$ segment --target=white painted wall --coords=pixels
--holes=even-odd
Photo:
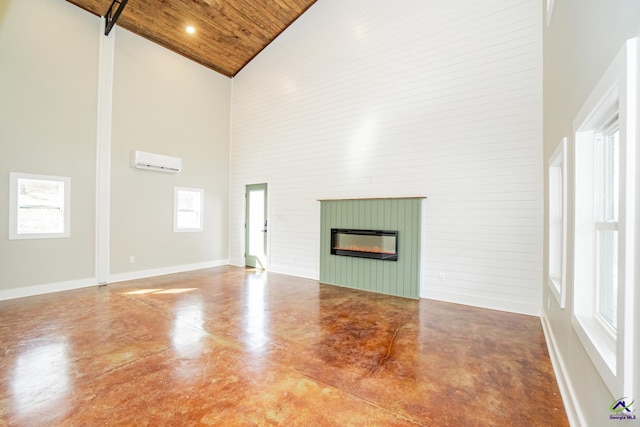
[[[36,286],[49,283],[68,282],[72,287],[90,284],[95,276],[94,264],[95,232],[95,144],[97,108],[97,80],[99,19],[66,2],[54,2],[43,0],[9,0],[0,3],[0,296],[14,289]],[[10,171],[71,177],[70,237],[60,239],[8,240],[8,219],[9,175]]]
[[[143,271],[148,275],[161,272],[156,270],[170,266],[228,264],[228,220],[230,95],[231,83],[230,79],[125,30],[118,28],[115,50],[111,171],[111,273],[119,279],[137,277],[136,272]],[[173,229],[174,190],[175,186],[204,189],[204,228],[203,232],[175,233]],[[129,160],[131,150],[139,150],[182,158],[182,171],[178,174],[144,171],[130,167]],[[135,257],[135,263],[130,263],[130,256]]]
[[[567,198],[568,202],[567,259],[567,305],[561,308],[545,281],[543,293],[544,309],[542,314],[554,366],[570,418],[576,425],[601,426],[616,422],[609,420],[611,402],[623,396],[612,396],[578,338],[571,322],[574,290],[573,221],[574,201],[573,134],[572,123],[595,86],[627,39],[640,35],[640,2],[633,0],[608,1],[604,0],[555,0],[549,27],[544,26],[544,159],[549,158],[564,136],[568,138],[569,155],[565,163],[568,168],[569,181]],[[636,351],[634,377],[636,402],[640,394],[640,360]],[[545,243],[544,264],[544,278],[548,275],[548,253]],[[640,349],[640,328],[636,327],[636,350]],[[639,297],[634,304],[635,313],[640,313]]]
[[[0,252],[0,300],[92,285],[96,284],[96,164],[100,19],[68,2],[40,0],[0,0],[0,207]],[[228,263],[229,126],[231,80],[126,31],[118,27],[115,48],[115,75],[113,83],[113,105],[111,191],[111,260],[110,281]],[[67,239],[8,240],[8,196],[10,171],[71,177],[71,237]],[[205,192],[204,233],[173,233],[173,186],[204,188]],[[138,171],[129,167],[129,152],[132,148],[183,157],[183,171],[177,175]],[[135,256],[135,264],[128,263],[131,255]]]
[[[539,313],[542,269],[541,254],[542,219],[541,178],[542,159],[541,6],[538,0],[468,2],[464,0],[442,2],[404,1],[402,7],[391,1],[350,1],[325,0],[318,2],[238,74],[233,80],[230,209],[230,259],[233,264],[243,265],[243,193],[245,184],[268,182],[270,194],[270,267],[273,271],[318,278],[320,198],[346,198],[400,196],[425,196],[425,245],[421,296],[531,314]],[[438,280],[440,271],[445,273],[445,281]]]

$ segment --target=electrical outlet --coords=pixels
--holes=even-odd
[[[129,262],[132,264],[135,263],[135,256],[130,256],[129,258]]]
[[[440,272],[439,275],[439,280],[444,281],[445,279],[445,274],[444,272]]]

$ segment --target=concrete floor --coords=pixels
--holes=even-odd
[[[416,425],[435,426],[568,426],[538,318],[427,300],[418,301],[323,285],[316,281],[231,267],[221,267],[94,288],[0,302],[0,425],[33,426],[53,425],[76,426],[112,425],[159,426],[206,425],[369,426]]]

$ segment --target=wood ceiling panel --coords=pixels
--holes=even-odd
[[[122,27],[229,77],[234,76],[255,56],[313,4],[315,0],[142,0],[129,0],[116,24]],[[66,0],[98,16],[104,16],[111,4],[111,0]],[[189,24],[196,29],[195,34],[189,34],[184,30]]]

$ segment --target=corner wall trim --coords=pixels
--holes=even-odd
[[[229,259],[223,260],[216,260],[198,263],[189,264],[166,267],[122,273],[110,275],[108,283],[115,283],[151,277],[177,273],[209,268],[229,265]]]
[[[116,30],[110,38],[101,35],[99,41],[99,62],[98,85],[96,152],[96,272],[98,283],[106,283],[109,275],[110,263],[110,230],[111,156],[114,65],[115,57],[115,42]],[[101,22],[101,34],[104,29],[105,21]]]
[[[555,375],[564,405],[567,416],[570,426],[575,427],[580,427],[588,425],[581,411],[576,404],[575,393],[570,381],[564,362],[558,350],[557,344],[545,314],[541,315],[541,322],[550,358]]]
[[[6,290],[0,290],[0,301],[26,297],[64,291],[90,287],[98,284],[97,278],[93,277],[94,278],[89,278],[58,282],[24,287],[14,288]]]

